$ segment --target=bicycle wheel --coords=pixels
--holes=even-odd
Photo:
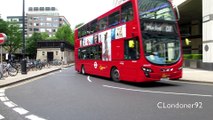
[[[11,66],[8,68],[8,74],[11,76],[16,76],[18,72],[19,71],[15,68]]]

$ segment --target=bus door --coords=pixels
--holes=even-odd
[[[138,61],[140,57],[140,53],[139,42],[138,38],[131,38],[133,39],[128,39],[124,41],[124,64],[123,68],[124,70],[123,72],[125,79],[133,80],[137,79],[135,78],[135,74],[140,74],[136,72],[140,71],[139,63],[138,62],[140,61]]]

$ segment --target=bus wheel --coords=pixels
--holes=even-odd
[[[81,73],[85,75],[86,73],[85,74],[85,69],[83,65],[81,68]]]
[[[111,77],[113,81],[118,82],[120,81],[120,74],[118,69],[117,68],[113,68],[111,71]]]

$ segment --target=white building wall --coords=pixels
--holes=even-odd
[[[213,6],[212,8],[213,1],[211,0],[203,0],[203,62],[209,63],[213,63],[213,35],[212,33],[213,29]]]

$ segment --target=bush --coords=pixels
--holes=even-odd
[[[185,54],[183,55],[184,59],[186,59],[198,60],[202,59],[202,54]]]
[[[197,60],[202,59],[202,54],[192,54],[192,59],[193,59]]]
[[[185,59],[192,59],[192,55],[190,54],[184,54],[183,57]]]

